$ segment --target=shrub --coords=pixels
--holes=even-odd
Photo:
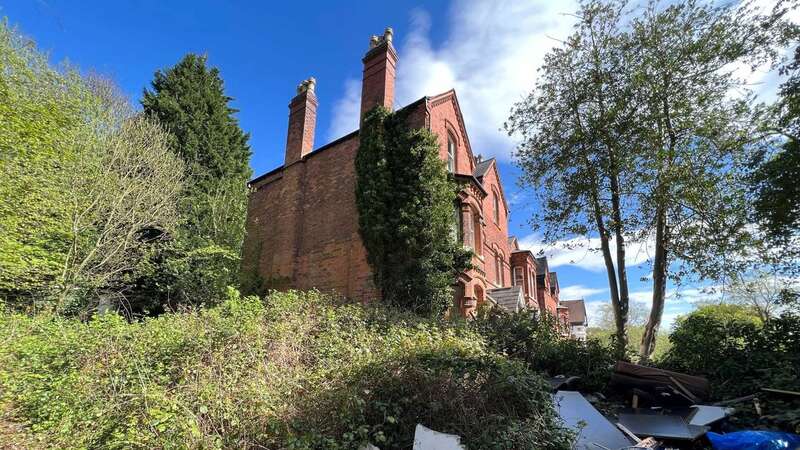
[[[226,301],[214,308],[172,313],[130,324],[115,314],[101,315],[86,323],[51,315],[31,317],[8,312],[0,315],[0,399],[38,435],[58,448],[355,448],[369,440],[383,449],[409,448],[415,425],[420,422],[439,431],[457,433],[470,448],[529,449],[569,449],[570,434],[558,425],[546,382],[522,364],[490,351],[481,337],[463,324],[444,324],[383,307],[348,304],[316,292],[273,293],[263,301],[231,291]]]
[[[491,349],[527,363],[533,370],[544,373],[549,376],[564,375],[581,377],[579,384],[584,390],[602,390],[608,382],[615,359],[611,347],[596,339],[589,339],[585,342],[564,338],[558,334],[556,321],[549,313],[539,316],[533,311],[527,311],[511,314],[495,308],[480,312],[477,319],[471,323],[471,327],[484,337]]]
[[[666,368],[708,377],[712,388],[712,396],[719,399],[737,397],[757,393],[761,387],[800,391],[800,317],[794,314],[786,314],[762,323],[752,311],[742,306],[730,305],[714,305],[702,307],[688,315],[679,319],[670,337],[672,347],[659,364]],[[800,429],[800,404],[791,404],[780,399],[769,399],[770,410],[765,418],[777,425],[796,430]]]

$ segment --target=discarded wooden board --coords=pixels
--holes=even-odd
[[[588,402],[579,392],[567,391],[558,391],[554,396],[554,402],[556,410],[566,426],[570,428],[578,434],[577,441],[573,449],[578,450],[597,450],[603,448],[614,450],[631,447],[634,443],[629,439]]]
[[[695,402],[699,399],[707,398],[710,392],[710,384],[706,378],[644,366],[618,361],[615,367],[611,380],[616,385],[630,388],[651,389],[669,387],[682,396],[690,398]]]
[[[418,423],[415,430],[413,450],[464,450],[464,447],[460,444],[460,436],[437,432]]]

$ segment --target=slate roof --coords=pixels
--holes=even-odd
[[[538,257],[536,258],[535,259],[535,266],[537,275],[543,275],[549,272],[548,267],[547,258],[545,257]]]
[[[550,272],[550,281],[551,289],[556,289],[560,290],[560,286],[559,288],[557,273],[555,272]]]
[[[566,300],[561,302],[562,305],[568,308],[569,312],[569,316],[570,324],[577,325],[583,325],[587,323],[587,316],[586,312],[585,303],[583,299],[577,300]]]
[[[522,290],[520,286],[513,286],[511,287],[500,288],[488,290],[487,293],[500,307],[509,312],[519,312],[524,306],[522,294]]]
[[[508,239],[508,243],[510,248],[515,251],[519,249],[517,238],[514,236],[509,236]]]
[[[489,169],[491,165],[495,158],[491,158],[486,160],[483,160],[477,163],[473,174],[476,178],[480,178],[484,176]]]

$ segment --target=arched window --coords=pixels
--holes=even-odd
[[[447,168],[450,173],[455,173],[456,165],[456,143],[455,139],[452,134],[448,131],[447,152],[448,153],[447,160]]]
[[[496,191],[493,191],[493,212],[494,220],[496,224],[499,224],[499,198]]]
[[[480,215],[473,212],[472,219],[473,224],[474,246],[474,250],[477,255],[482,255],[482,231]]]
[[[452,225],[451,234],[456,243],[463,243],[463,225],[462,220],[461,205],[457,201],[454,205],[454,215]]]
[[[470,210],[470,217],[467,217],[465,224],[464,239],[464,245],[469,248],[475,248],[475,230],[473,217],[474,215]]]
[[[524,287],[524,268],[522,267],[515,267],[514,270],[514,276],[513,283],[515,286],[519,286]]]
[[[498,252],[495,256],[495,267],[496,271],[495,276],[496,285],[499,287],[504,287],[503,265],[503,261],[502,254]]]

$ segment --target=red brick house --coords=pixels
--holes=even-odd
[[[355,197],[355,158],[359,143],[358,130],[314,150],[314,136],[317,104],[314,78],[302,82],[289,105],[289,124],[283,165],[250,181],[247,229],[243,258],[243,270],[259,274],[270,287],[331,290],[350,298],[367,301],[379,298],[359,233]],[[545,258],[535,258],[530,251],[520,250],[515,239],[508,236],[508,207],[496,162],[492,159],[484,160],[473,152],[455,91],[451,90],[440,94],[423,97],[402,108],[409,111],[409,126],[429,128],[439,137],[441,158],[456,178],[463,181],[465,188],[459,193],[455,212],[463,244],[474,250],[473,269],[461,274],[455,282],[454,308],[466,316],[487,300],[508,309],[535,308],[556,314],[558,306],[558,283],[554,272],[549,272]],[[382,37],[374,36],[363,59],[361,115],[379,104],[391,109],[394,105],[395,73],[398,56],[393,46],[391,28]]]

